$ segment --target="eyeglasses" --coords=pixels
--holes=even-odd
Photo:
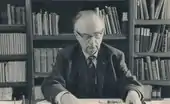
[[[89,39],[93,37],[97,39],[98,39],[102,38],[104,32],[104,28],[102,31],[98,32],[96,32],[93,34],[81,33],[77,31],[75,31],[76,33],[77,34],[84,39]]]

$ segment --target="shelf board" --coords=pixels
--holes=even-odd
[[[47,77],[51,74],[48,72],[35,72],[34,75],[35,78],[43,77]]]
[[[25,82],[0,82],[0,87],[15,87],[26,86],[28,84]]]
[[[40,40],[43,41],[58,40],[67,40],[65,41],[70,40],[76,40],[75,36],[72,34],[62,34],[58,35],[34,35],[34,41]],[[112,35],[107,35],[106,37],[105,35],[103,39],[106,40],[118,40],[121,39],[119,40],[126,39],[128,38],[124,36],[112,36],[114,35],[110,36]]]
[[[107,1],[113,1],[114,3],[114,1],[118,2],[122,1],[120,2],[125,1],[127,0],[79,0],[76,2],[79,2],[84,1],[82,2],[87,1],[94,1],[92,2],[96,1],[98,2]],[[54,2],[52,1],[56,2],[54,1],[60,1],[61,2],[61,0],[37,0],[32,0],[32,2],[48,2],[46,1],[50,2],[48,1],[52,2],[50,1]],[[62,0],[63,1],[64,1],[71,2],[67,0]]]
[[[25,61],[27,59],[27,55],[0,55],[0,61]]]
[[[0,24],[0,32],[24,32],[25,30],[25,25],[12,25],[4,24]]]
[[[140,82],[143,84],[155,85],[162,86],[170,86],[170,79],[169,81],[167,80],[141,80]]]
[[[140,52],[138,53],[134,53],[134,57],[143,57],[147,56],[158,57],[166,58],[170,58],[170,52],[166,52],[154,53],[144,52]]]
[[[135,24],[138,25],[161,25],[165,24],[166,25],[170,25],[170,20],[162,20],[158,19],[160,20],[135,20]]]

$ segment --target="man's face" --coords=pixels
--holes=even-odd
[[[102,41],[104,32],[104,28],[102,23],[101,20],[98,20],[94,18],[89,18],[88,22],[86,19],[84,19],[79,21],[79,26],[75,31],[76,37],[79,42],[81,46],[84,51],[85,52],[90,55],[94,55],[100,48],[100,45]]]

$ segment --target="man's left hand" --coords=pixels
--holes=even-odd
[[[129,91],[126,98],[125,103],[126,104],[142,104],[141,101],[141,100],[138,93],[135,91]]]

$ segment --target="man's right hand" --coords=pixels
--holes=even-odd
[[[81,101],[73,95],[71,94],[64,94],[61,99],[61,104],[83,104],[79,102]]]
[[[60,102],[62,103],[60,104],[100,104],[102,103],[91,101],[93,102],[89,101],[82,101],[80,100],[70,93],[66,93],[68,94],[64,94],[62,97]]]

